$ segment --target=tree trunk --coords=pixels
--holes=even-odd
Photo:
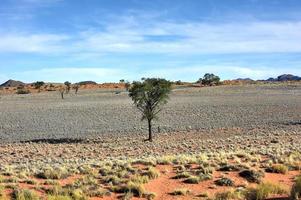
[[[149,133],[149,137],[148,139],[151,143],[152,141],[152,125],[151,120],[148,120],[148,125]]]

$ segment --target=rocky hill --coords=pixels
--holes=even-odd
[[[12,80],[11,79],[9,80],[4,83],[0,85],[0,87],[14,87],[23,86],[26,84],[20,81]]]
[[[290,74],[285,74],[281,75],[276,78],[270,78],[265,81],[277,81],[281,82],[288,81],[301,81],[301,77]]]

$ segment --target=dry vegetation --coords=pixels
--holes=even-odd
[[[155,133],[154,143],[144,142],[147,127],[141,122],[126,93],[118,93],[100,90],[80,91],[77,96],[70,94],[62,101],[57,93],[44,93],[29,95],[2,96],[0,100],[0,135],[2,143],[0,147],[0,199],[42,199],[59,200],[72,199],[76,200],[93,199],[200,199],[222,200],[233,199],[261,200],[270,198],[297,199],[301,197],[301,180],[300,176],[301,162],[301,85],[224,86],[207,88],[179,89],[174,91],[157,124],[160,128],[160,133]]]

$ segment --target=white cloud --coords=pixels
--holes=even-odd
[[[194,54],[237,53],[284,53],[301,52],[301,25],[301,21],[283,22],[249,22],[233,23],[215,24],[191,22],[183,23],[158,21],[152,18],[148,21],[126,16],[124,20],[113,20],[108,23],[102,24],[101,31],[96,27],[84,31],[80,31],[67,35],[39,34],[0,34],[0,52],[23,52],[44,53],[55,52],[59,51],[65,53],[80,54],[78,53],[89,54],[124,53],[151,53],[174,54]],[[161,40],[159,41],[150,39],[145,36],[162,36],[175,39],[172,40]]]
[[[28,53],[43,53],[56,52],[60,51],[64,48],[62,42],[69,38],[68,37],[63,35],[45,34],[2,34],[4,35],[0,35],[1,40],[0,41],[0,53],[3,52],[8,53],[6,52]]]

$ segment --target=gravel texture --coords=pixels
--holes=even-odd
[[[146,123],[140,120],[141,115],[133,105],[126,92],[111,91],[103,90],[81,90],[78,95],[68,94],[63,101],[58,92],[23,95],[2,95],[0,99],[0,139],[1,143],[26,141],[40,139],[77,138],[100,138],[105,135],[113,135],[118,136],[126,134],[139,134],[146,133],[147,129]],[[165,107],[154,125],[154,132],[158,132],[159,126],[161,133],[183,131],[203,131],[224,128],[242,128],[246,130],[260,128],[275,130],[282,127],[291,127],[301,123],[301,84],[294,85],[259,85],[237,86],[224,86],[205,88],[195,88],[177,89],[172,92],[169,103]]]

